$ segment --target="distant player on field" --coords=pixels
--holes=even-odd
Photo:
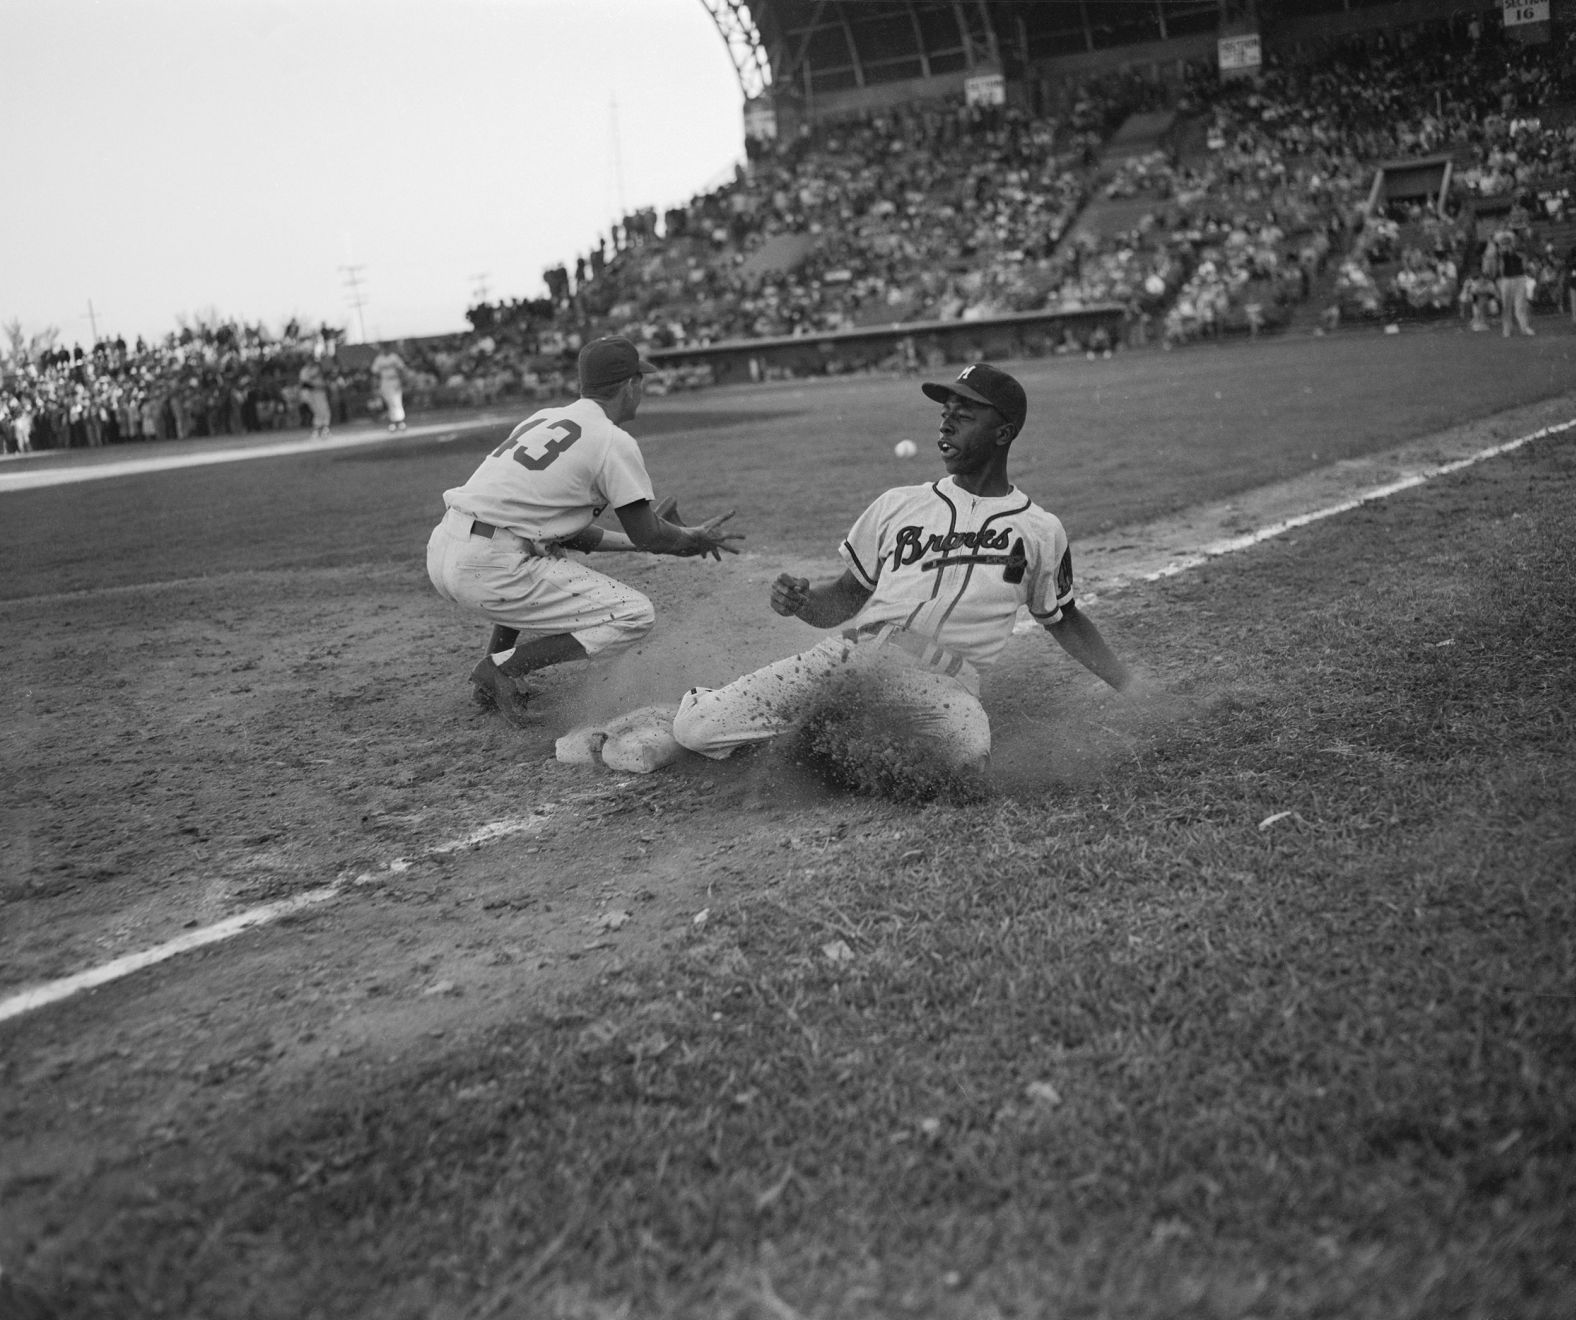
[[[947,475],[933,483],[889,489],[863,512],[839,549],[847,568],[838,579],[821,585],[783,573],[770,588],[771,609],[835,633],[806,651],[756,670],[719,689],[692,688],[680,702],[672,733],[681,746],[715,759],[793,729],[838,675],[861,671],[875,675],[895,719],[953,770],[982,767],[992,746],[988,719],[979,701],[979,673],[999,659],[1022,605],[1074,659],[1121,692],[1133,681],[1089,617],[1075,607],[1069,542],[1061,522],[1012,486],[1007,474],[1009,448],[1026,421],[1026,396],[1018,380],[991,365],[968,365],[953,382],[923,384],[923,393],[942,404],[938,446]]]
[[[382,348],[372,361],[371,370],[380,397],[384,404],[388,429],[392,432],[406,430],[406,417],[403,402],[403,388],[407,367],[397,351],[391,348]]]
[[[477,612],[495,624],[487,651],[470,674],[476,700],[523,726],[528,695],[517,683],[534,670],[577,658],[611,656],[639,642],[654,626],[654,610],[645,595],[565,556],[565,551],[634,551],[681,556],[733,554],[743,534],[721,530],[731,511],[691,527],[668,521],[652,504],[653,490],[637,443],[621,426],[634,417],[643,397],[645,374],[655,370],[627,338],[611,337],[588,342],[577,359],[581,398],[567,406],[543,408],[519,424],[464,484],[443,493],[448,512],[429,537],[426,563],[431,581],[442,596]],[[609,506],[619,519],[623,534],[593,524]]]

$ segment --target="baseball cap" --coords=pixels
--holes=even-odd
[[[645,374],[658,370],[653,364],[641,358],[634,344],[627,337],[611,336],[592,340],[583,347],[578,358],[578,372],[581,389],[596,388],[620,382],[638,373]]]
[[[945,402],[950,396],[957,395],[993,407],[1014,426],[1015,432],[1021,429],[1026,419],[1027,403],[1025,391],[1014,377],[987,363],[974,363],[964,368],[954,381],[945,383],[927,382],[922,385],[923,394],[938,402]]]

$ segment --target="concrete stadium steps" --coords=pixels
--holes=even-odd
[[[1143,112],[1130,115],[1105,143],[1100,153],[1101,163],[1116,163],[1162,149],[1177,120],[1176,112],[1168,110],[1157,112]]]
[[[1169,131],[1169,144],[1177,162],[1182,167],[1197,170],[1207,163],[1212,155],[1207,145],[1208,126],[1204,117],[1198,115],[1178,116]]]
[[[1308,299],[1291,304],[1288,308],[1288,321],[1279,329],[1282,334],[1310,333],[1320,325],[1322,314],[1336,299],[1335,291],[1339,262],[1333,255],[1322,275],[1317,275],[1311,280]]]
[[[770,238],[741,264],[740,272],[748,277],[772,272],[792,270],[802,263],[818,244],[817,236],[806,234],[777,234]]]
[[[1091,199],[1065,229],[1057,245],[1058,252],[1078,236],[1110,238],[1132,230],[1144,215],[1167,204],[1155,194],[1118,198],[1106,198],[1100,195],[1101,189],[1122,162],[1164,149],[1170,136],[1177,130],[1178,117],[1175,111],[1160,111],[1131,114],[1101,147],[1095,169],[1096,182]]]
[[[1146,214],[1169,205],[1165,200],[1155,196],[1135,196],[1115,199],[1097,198],[1089,202],[1069,226],[1062,240],[1064,244],[1076,236],[1085,235],[1097,238],[1110,238],[1132,230]]]

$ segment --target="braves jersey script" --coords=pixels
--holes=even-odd
[[[652,486],[635,439],[610,421],[597,402],[581,399],[568,405],[540,410],[515,427],[506,441],[485,458],[466,484],[443,493],[448,507],[512,531],[529,540],[549,542],[567,539],[585,528],[605,510],[653,498]]]
[[[1061,521],[1015,489],[1000,497],[974,497],[948,477],[931,484],[893,488],[882,495],[858,518],[839,551],[854,576],[873,593],[852,622],[859,627],[892,622],[925,636],[982,669],[994,663],[1010,636],[1018,608],[1024,605],[1041,625],[1054,624],[1074,598],[1069,542]]]

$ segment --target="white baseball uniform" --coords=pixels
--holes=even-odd
[[[392,427],[402,426],[405,421],[405,411],[403,403],[403,383],[406,367],[401,357],[391,350],[383,350],[376,355],[371,364],[371,370],[377,381],[379,394],[385,405],[387,422]]]
[[[564,555],[561,543],[587,528],[605,509],[652,499],[652,487],[635,439],[610,421],[597,402],[581,399],[568,405],[540,410],[521,422],[464,484],[443,493],[448,512],[429,537],[427,556],[428,575],[441,595],[520,632],[525,639],[572,634],[590,656],[613,654],[638,642],[654,626],[655,612],[646,596]]]
[[[996,662],[1009,639],[1020,606],[1043,625],[1056,624],[1073,598],[1071,555],[1061,521],[1015,489],[1001,497],[975,497],[949,477],[926,485],[893,488],[882,495],[858,518],[839,551],[853,577],[872,592],[858,613],[836,633],[805,652],[759,669],[720,689],[693,689],[683,697],[673,729],[681,745],[712,758],[724,758],[739,746],[777,736],[793,726],[831,676],[851,666],[880,672],[892,700],[915,732],[935,742],[953,764],[974,765],[990,753],[990,725],[979,700],[979,672]]]
[[[302,397],[311,410],[314,437],[328,434],[332,420],[326,373],[318,362],[309,362],[301,368],[298,376]]]

